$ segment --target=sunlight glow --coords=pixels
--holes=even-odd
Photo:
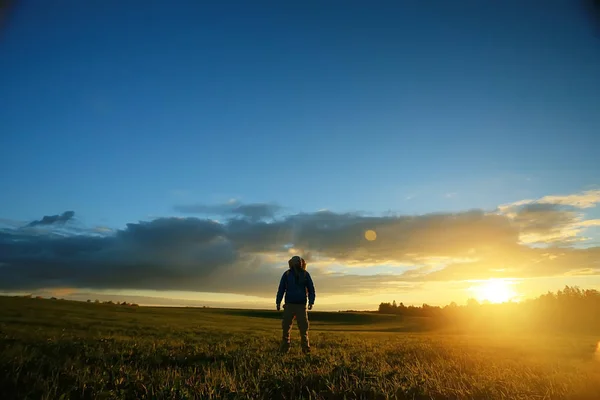
[[[501,303],[510,301],[516,298],[517,294],[512,287],[512,282],[499,279],[491,279],[470,289],[473,290],[478,301],[488,301],[492,303]]]

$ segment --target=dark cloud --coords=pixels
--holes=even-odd
[[[218,268],[232,265],[239,256],[232,244],[222,236],[225,227],[209,220],[167,218],[136,224],[128,224],[127,228],[111,236],[100,237],[79,235],[61,238],[43,235],[9,234],[0,234],[0,262],[7,264],[0,269],[0,289],[65,286],[72,287],[156,289],[178,289],[193,290],[199,287],[206,288],[214,271]]]
[[[567,245],[584,240],[579,234],[587,227],[598,225],[596,220],[585,220],[582,209],[594,207],[600,199],[600,191],[589,191],[581,194],[562,196],[546,196],[538,200],[526,200],[501,206],[498,210],[499,214],[508,217],[518,227],[521,242],[529,244],[558,245]]]
[[[0,234],[0,290],[31,290],[56,287],[60,288],[180,290],[229,293],[273,297],[280,277],[287,267],[287,256],[282,256],[280,260],[274,261],[263,255],[242,252],[226,235],[226,226],[208,220],[167,218],[136,224],[129,224],[127,228],[110,237],[91,237],[79,236],[60,238],[47,236],[19,234]],[[389,275],[373,276],[326,274],[314,268],[311,273],[318,284],[320,294],[339,294],[363,292],[379,288],[394,277]]]
[[[282,208],[276,204],[258,203],[249,204],[229,203],[231,204],[213,205],[204,205],[200,204],[194,205],[182,205],[174,206],[175,210],[183,213],[194,214],[218,215],[225,216],[237,216],[246,218],[250,220],[255,221],[267,218],[273,218]]]
[[[480,211],[472,211],[454,214],[433,214],[418,216],[367,217],[351,213],[339,214],[328,211],[309,214],[298,214],[277,222],[267,223],[253,223],[246,221],[233,221],[228,224],[229,237],[242,249],[249,252],[275,252],[290,243],[296,248],[317,255],[335,259],[347,263],[380,263],[388,261],[409,262],[420,256],[464,256],[478,248],[482,249],[491,244],[496,247],[513,244],[517,241],[519,232],[506,217],[486,214]],[[365,237],[366,230],[375,230],[378,239],[369,242]]]
[[[388,289],[391,280],[393,290],[409,290],[418,282],[483,278],[494,276],[524,277],[557,275],[572,271],[593,271],[600,269],[598,248],[583,250],[571,248],[535,249],[518,243],[523,232],[547,231],[569,223],[571,216],[549,205],[531,204],[523,207],[510,217],[476,210],[457,213],[440,213],[415,216],[390,215],[378,217],[326,211],[293,215],[269,222],[248,218],[233,218],[224,222],[195,218],[161,218],[146,222],[128,224],[125,228],[103,235],[82,234],[63,236],[34,233],[26,229],[6,229],[0,233],[0,290],[54,288],[187,290],[273,296],[280,276],[286,268],[290,250],[306,257],[320,294],[352,294]],[[388,263],[424,266],[403,275],[332,274],[318,267],[328,262],[369,265]],[[365,236],[367,230],[376,231],[376,240],[369,241]],[[260,214],[245,210],[247,216]]]
[[[201,204],[191,205],[178,205],[174,207],[176,211],[183,213],[194,214],[221,215],[225,216],[232,215],[244,217],[249,219],[255,221],[267,218],[273,218],[283,208],[275,204],[263,203],[242,204],[235,202],[219,205],[205,205]]]
[[[59,215],[45,216],[40,220],[33,221],[26,226],[31,227],[41,225],[49,225],[61,223],[63,224],[67,222],[73,218],[75,214],[74,211],[65,211],[63,214]]]
[[[300,248],[306,248],[318,253],[326,254],[331,257],[349,262],[355,261],[363,263],[378,263],[391,261],[402,262],[411,262],[417,257],[434,257],[438,256],[455,257],[465,256],[475,249],[482,249],[492,243],[496,246],[504,246],[515,242],[518,232],[506,218],[486,214],[481,211],[469,211],[455,214],[447,213],[430,214],[418,216],[375,217],[363,217],[350,214],[337,214],[329,212],[313,214],[299,221],[295,241]],[[368,230],[374,230],[377,236],[375,241],[367,241],[364,234]]]
[[[545,203],[534,203],[525,205],[517,209],[515,214],[514,220],[519,226],[522,233],[530,233],[545,234],[559,231],[569,225],[577,222],[578,218],[577,213],[560,205]]]

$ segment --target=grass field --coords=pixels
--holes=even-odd
[[[0,399],[145,399],[225,398],[230,399],[336,399],[340,398],[407,399],[600,399],[600,361],[595,353],[599,337],[482,335],[451,334],[441,331],[429,331],[427,321],[374,314],[310,313],[313,354],[306,356],[300,352],[297,331],[294,327],[292,352],[284,356],[278,354],[281,315],[277,312],[264,311],[135,307],[20,298],[0,297]]]

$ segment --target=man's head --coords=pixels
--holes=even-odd
[[[293,256],[288,262],[288,264],[291,269],[296,268],[302,268],[303,262],[302,264],[303,259],[301,257],[297,256]]]

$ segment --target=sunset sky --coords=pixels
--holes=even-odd
[[[469,1],[385,2],[376,5],[359,2],[170,2],[64,1],[52,4],[41,0],[16,4],[0,32],[0,293],[28,293],[77,299],[117,299],[149,304],[242,307],[274,307],[277,284],[291,254],[305,255],[317,291],[316,309],[374,309],[382,301],[438,305],[465,302],[469,297],[499,301],[512,296],[517,300],[574,285],[600,289],[600,33],[578,2]]]

